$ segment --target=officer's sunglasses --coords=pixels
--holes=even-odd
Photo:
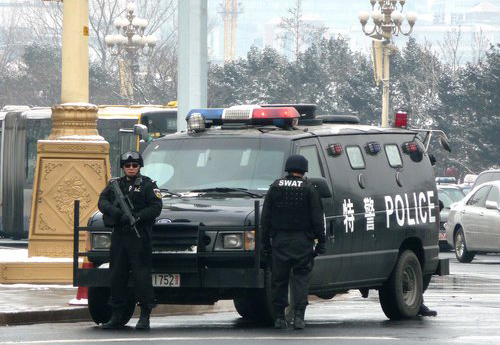
[[[139,166],[139,164],[137,163],[125,163],[123,166],[126,168],[138,168]]]

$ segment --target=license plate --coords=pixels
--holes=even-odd
[[[152,282],[154,287],[180,287],[180,274],[153,274],[152,277]]]

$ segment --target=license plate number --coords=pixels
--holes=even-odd
[[[152,282],[154,287],[180,287],[180,274],[153,274],[152,277]]]

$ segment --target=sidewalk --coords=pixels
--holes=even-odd
[[[74,306],[69,304],[69,301],[75,299],[77,294],[77,288],[70,285],[46,285],[24,284],[0,284],[0,326],[40,323],[84,321],[92,321],[87,306]],[[160,305],[153,310],[153,315],[192,314],[235,310],[232,301],[221,301],[213,305],[192,306],[180,305]],[[4,255],[10,252],[14,253],[23,247],[22,243],[18,244],[8,240],[2,240],[0,243],[0,248]],[[137,313],[139,308],[135,308]]]

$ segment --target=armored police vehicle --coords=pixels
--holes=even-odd
[[[439,207],[431,159],[427,150],[433,131],[406,130],[405,118],[397,120],[399,127],[385,128],[361,125],[354,116],[316,116],[304,106],[286,107],[268,105],[192,110],[187,117],[188,131],[168,135],[151,143],[144,153],[145,164],[142,173],[156,180],[163,194],[163,211],[153,228],[153,283],[158,304],[211,304],[219,300],[233,300],[237,311],[244,318],[272,322],[273,310],[270,304],[270,269],[262,259],[260,223],[259,219],[264,197],[271,183],[284,175],[284,165],[288,156],[299,153],[308,159],[310,171],[306,174],[320,190],[326,218],[326,254],[316,257],[310,283],[310,294],[329,299],[340,292],[358,288],[365,298],[370,290],[378,290],[382,309],[389,319],[406,319],[416,316],[422,301],[422,296],[432,276],[448,274],[448,262],[438,257]],[[75,286],[89,286],[89,310],[96,324],[106,322],[111,314],[107,301],[109,297],[109,261],[110,229],[103,226],[101,215],[96,213],[85,228],[75,227],[75,239],[80,231],[89,231],[90,247],[87,253],[75,253]],[[94,268],[77,269],[78,255],[87,256]],[[131,290],[130,305],[127,322],[131,317],[135,301]]]

